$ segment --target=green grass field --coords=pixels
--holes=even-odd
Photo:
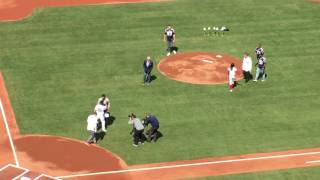
[[[117,118],[109,128],[107,137],[99,144],[119,155],[129,164],[137,164],[200,158],[207,157],[319,147],[320,141],[319,101],[320,41],[320,6],[304,0],[200,0],[179,0],[171,2],[116,5],[71,7],[38,9],[33,16],[23,21],[7,23],[0,23],[0,68],[4,75],[19,126],[23,134],[46,134],[62,136],[85,140],[88,136],[86,129],[86,119],[101,94],[106,92],[111,102],[111,114]],[[186,84],[170,80],[163,76],[155,69],[154,73],[158,78],[148,87],[142,86],[142,61],[148,54],[158,63],[165,55],[165,45],[162,40],[163,30],[167,24],[172,24],[177,32],[177,45],[181,52],[200,51],[210,51],[226,53],[241,58],[244,51],[253,52],[256,45],[262,42],[268,62],[268,78],[266,82],[251,83],[238,87],[234,93],[229,93],[226,85],[204,86]],[[155,114],[161,121],[161,131],[165,136],[155,144],[147,144],[137,149],[132,147],[130,132],[131,128],[127,123],[128,112],[134,112],[141,117],[146,111]],[[228,180],[243,179],[247,180],[268,179],[320,179],[320,168],[294,170],[207,178]],[[227,36],[215,38],[205,38],[202,33],[203,26],[226,25],[232,30]]]

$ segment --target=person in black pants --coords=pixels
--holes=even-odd
[[[151,142],[153,139],[155,143],[156,142],[158,138],[158,130],[160,126],[159,123],[158,119],[153,115],[147,114],[146,113],[146,117],[144,119],[144,126],[147,127],[150,123],[151,127],[149,130],[147,130],[146,134],[148,135],[147,140],[149,142]]]
[[[133,133],[133,145],[134,147],[138,147],[139,143],[143,144],[144,142],[144,127],[141,121],[136,116],[134,113],[132,113],[128,116],[129,118],[128,124],[132,124],[133,126],[133,128],[130,134],[132,135]]]
[[[153,68],[153,61],[152,61],[150,56],[149,56],[144,60],[143,64],[144,74],[144,85],[149,85],[149,84],[151,81],[151,72]]]

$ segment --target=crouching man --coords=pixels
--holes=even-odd
[[[129,119],[128,124],[132,124],[133,126],[133,128],[130,134],[132,135],[133,133],[133,145],[134,147],[138,147],[139,143],[144,143],[144,137],[145,137],[143,133],[144,133],[144,127],[140,119],[138,119],[134,113],[130,113],[128,117]]]
[[[155,143],[156,142],[159,136],[158,135],[158,130],[160,126],[159,127],[159,122],[158,120],[154,115],[146,114],[146,116],[144,120],[144,126],[146,127],[150,124],[151,126],[149,130],[147,130],[146,135],[147,133],[148,138],[147,136],[147,141],[150,142],[151,142],[153,139]]]

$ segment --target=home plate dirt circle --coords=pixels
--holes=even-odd
[[[189,53],[181,53],[171,56],[162,59],[158,65],[158,68],[161,73],[171,79],[187,83],[196,84],[224,84],[228,83],[228,74],[227,69],[233,62],[238,70],[236,76],[237,80],[242,79],[241,60],[228,55],[219,53],[199,52],[191,52]]]

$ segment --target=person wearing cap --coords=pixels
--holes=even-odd
[[[144,144],[144,127],[140,119],[136,117],[137,116],[133,113],[130,113],[128,117],[129,119],[128,124],[134,125],[133,126],[133,128],[130,134],[132,135],[133,133],[133,145],[134,147],[138,147],[139,143]]]
[[[148,129],[146,133],[148,137],[147,136],[147,141],[150,142],[151,142],[153,139],[155,143],[156,142],[158,138],[158,130],[160,126],[159,123],[158,119],[156,118],[157,117],[148,113],[146,113],[146,118],[145,116],[144,121],[143,123],[145,127],[148,127],[149,123],[151,125],[150,129]]]

